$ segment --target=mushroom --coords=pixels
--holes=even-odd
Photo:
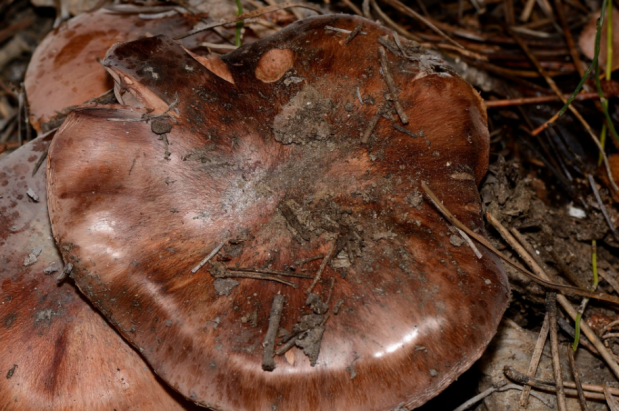
[[[30,109],[32,126],[40,133],[45,123],[50,123],[44,131],[57,127],[66,114],[66,110],[106,93],[114,84],[98,61],[105,56],[106,51],[115,43],[129,41],[152,35],[163,34],[174,36],[185,32],[200,20],[201,15],[184,16],[179,14],[148,19],[139,14],[118,14],[102,9],[93,12],[85,13],[69,20],[46,36],[34,52],[26,74],[25,83]],[[222,42],[221,38],[211,32],[206,32],[195,38],[187,39],[183,44],[189,48],[197,47],[204,41],[215,43]]]
[[[494,334],[510,297],[508,282],[499,261],[443,219],[421,188],[427,184],[458,219],[476,232],[484,232],[477,185],[488,169],[489,141],[484,104],[474,89],[434,56],[366,19],[347,16],[326,16],[298,21],[276,34],[221,57],[233,82],[211,71],[168,37],[159,36],[118,45],[110,50],[103,64],[146,108],[119,106],[77,108],[66,120],[50,147],[48,170],[48,200],[53,231],[65,261],[73,263],[75,283],[168,384],[194,402],[219,410],[323,410],[385,410],[417,407],[438,394],[477,360]]]
[[[57,286],[56,277],[70,270],[70,264],[63,266],[60,255],[52,238],[45,197],[46,193],[45,173],[41,171],[32,176],[33,166],[51,141],[53,134],[48,134],[25,145],[0,162],[0,261],[0,340],[2,347],[0,358],[0,409],[15,410],[105,410],[152,409],[181,410],[194,409],[186,401],[161,384],[141,358],[76,291],[68,281]]]

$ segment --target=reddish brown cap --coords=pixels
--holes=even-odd
[[[53,137],[49,135],[31,142],[0,162],[0,184],[2,195],[0,199],[0,343],[2,347],[0,358],[0,410],[137,410],[150,409],[185,410],[186,401],[178,402],[170,390],[162,385],[140,357],[77,292],[74,286],[66,282],[58,286],[55,279],[64,270],[60,255],[53,240],[47,212],[45,175],[44,168],[32,177],[33,167]]]
[[[51,146],[48,171],[49,205],[54,233],[66,262],[73,262],[76,284],[168,383],[191,400],[218,410],[389,410],[399,405],[414,408],[436,395],[476,361],[495,332],[510,295],[507,280],[498,260],[483,249],[480,259],[422,193],[424,181],[464,224],[479,232],[484,230],[477,184],[487,170],[489,145],[485,111],[477,92],[439,61],[411,43],[397,45],[388,31],[362,18],[332,15],[296,22],[276,35],[244,47],[224,57],[235,84],[214,75],[169,38],[157,37],[119,45],[109,52],[104,63],[129,90],[154,107],[174,106],[169,117],[148,118],[144,111],[129,107],[80,108],[67,119]],[[266,52],[293,62],[280,78],[258,79]],[[291,337],[294,347],[269,365],[271,336],[277,337],[276,351]],[[202,269],[196,266],[214,249],[218,253]],[[351,31],[362,25],[353,39],[329,27]],[[408,122],[394,112],[397,99]],[[321,280],[312,288],[313,278],[323,265]],[[383,68],[378,47],[387,48]],[[385,80],[392,76],[395,90],[389,91]],[[280,65],[267,59],[272,74]]]
[[[188,32],[199,20],[200,16],[187,16],[177,15],[152,19],[146,19],[137,14],[117,14],[101,9],[94,12],[81,14],[69,20],[46,36],[34,52],[25,77],[25,84],[31,115],[31,124],[39,132],[43,123],[53,120],[57,113],[66,108],[79,105],[112,89],[113,83],[98,60],[103,58],[107,50],[114,44],[160,34],[174,36]],[[196,38],[190,38],[182,44],[188,47],[194,47],[200,40],[221,43],[221,38],[209,31]]]

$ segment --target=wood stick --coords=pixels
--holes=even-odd
[[[557,320],[556,293],[548,292],[546,298],[546,311],[549,316],[550,328],[550,337],[552,357],[554,376],[556,388],[557,403],[560,411],[567,411],[562,375],[562,370],[560,362],[558,344],[558,338],[557,331],[558,331]]]
[[[581,382],[578,369],[575,360],[573,351],[570,343],[566,345],[567,349],[567,353],[571,370],[576,386],[579,400],[581,405],[582,411],[589,411]]]
[[[534,349],[528,370],[527,377],[531,378],[535,377],[538,366],[542,355],[549,331],[549,317],[547,313],[545,315],[542,327],[540,331],[538,339]],[[531,389],[532,386],[526,385],[522,392],[519,403],[519,409],[523,410],[527,409],[528,401]]]
[[[560,102],[562,101],[557,95],[550,95],[546,96],[526,97],[513,99],[493,100],[485,101],[486,108],[493,108],[515,106],[519,105],[536,104],[554,102]],[[595,92],[578,93],[575,100],[581,101],[592,100],[599,100],[599,95]],[[607,98],[616,97],[613,93],[604,94]],[[564,98],[566,99],[570,98],[570,95],[564,94]]]
[[[399,100],[398,93],[399,93],[389,68],[389,64],[385,50],[383,46],[379,45],[378,49],[382,71],[383,76],[388,88],[392,102],[402,123],[406,125],[409,123],[409,120]]]
[[[274,348],[283,308],[285,297],[278,293],[273,300],[269,318],[269,323],[263,344],[264,349],[263,353],[262,368],[265,371],[273,371],[276,367],[274,359]]]

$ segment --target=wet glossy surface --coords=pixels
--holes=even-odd
[[[425,181],[459,219],[477,231],[483,230],[477,186],[488,164],[488,134],[484,109],[474,89],[419,49],[413,62],[388,51],[389,62],[409,124],[404,126],[390,109],[380,118],[367,145],[359,142],[371,118],[385,103],[386,86],[379,67],[377,38],[388,33],[365,19],[332,16],[296,23],[274,36],[240,49],[224,58],[235,81],[233,85],[208,71],[171,41],[160,37],[117,46],[104,63],[120,77],[121,85],[155,106],[179,101],[177,119],[165,140],[151,130],[151,124],[108,120],[139,119],[142,113],[128,106],[78,110],[69,117],[51,147],[48,171],[52,225],[66,261],[74,263],[77,285],[171,386],[192,400],[221,410],[389,410],[399,405],[419,406],[440,392],[478,358],[494,333],[507,303],[509,288],[499,261],[484,250],[479,260],[421,193],[420,182]],[[280,327],[289,331],[312,309],[305,302],[312,279],[284,277],[298,288],[271,281],[236,278],[237,283],[215,289],[213,274],[242,267],[287,270],[313,277],[322,259],[296,266],[296,262],[325,253],[333,246],[336,252],[313,291],[325,302],[334,283],[316,365],[298,347],[275,359],[275,371],[262,371],[263,343],[275,294],[286,296]],[[275,48],[293,51],[294,65],[277,81],[267,83],[254,77],[263,54]],[[345,46],[342,35],[325,29],[326,25],[351,30],[363,23],[363,32]],[[212,261],[194,274],[191,269],[222,241],[227,244]]]
[[[33,126],[39,131],[42,124],[53,119],[57,112],[69,107],[79,105],[112,89],[113,83],[97,59],[103,58],[110,47],[115,43],[135,40],[147,36],[162,34],[174,36],[188,32],[198,20],[198,17],[175,16],[156,19],[142,19],[138,14],[128,15],[114,14],[100,8],[95,12],[82,14],[69,20],[46,36],[34,52],[26,74],[25,83]],[[206,31],[201,37],[189,39],[183,43],[186,47],[194,47],[200,41],[221,42],[220,37]]]
[[[0,163],[0,410],[180,410],[189,409],[177,402],[167,388],[163,387],[140,357],[78,293],[75,287],[67,283],[57,286],[55,279],[64,268],[53,240],[47,212],[45,166],[32,178],[33,166],[51,140],[51,136],[35,140],[3,159]]]

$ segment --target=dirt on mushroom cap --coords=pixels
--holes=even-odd
[[[413,208],[407,199],[425,180],[455,215],[469,227],[483,228],[476,182],[481,180],[488,162],[488,134],[485,114],[478,95],[463,80],[426,60],[423,74],[416,54],[407,58],[388,48],[388,62],[399,96],[388,96],[378,57],[379,36],[392,35],[367,20],[332,15],[296,23],[276,35],[224,56],[235,86],[213,74],[170,40],[158,37],[120,45],[104,61],[169,104],[178,101],[179,114],[164,146],[138,112],[116,107],[78,110],[69,117],[50,150],[50,208],[55,236],[60,245],[74,245],[62,254],[67,261],[76,261],[76,281],[81,290],[102,308],[113,325],[136,346],[163,379],[192,400],[217,409],[391,409],[400,404],[419,406],[442,390],[478,358],[495,331],[508,299],[506,276],[495,258],[485,253],[480,260],[469,247],[450,245],[450,227],[425,198]],[[310,279],[286,278],[293,286],[273,281],[279,274],[262,274],[262,280],[234,277],[240,283],[225,297],[213,288],[215,268],[219,277],[243,267],[322,275],[312,292],[328,303],[331,316],[320,331],[315,325],[296,339],[312,358],[295,348],[285,357],[274,357],[276,368],[268,373],[261,368],[263,339],[274,294],[281,293],[287,298],[279,323],[284,335],[313,310],[305,301]],[[274,119],[309,85],[330,102],[319,111],[331,132],[302,140],[307,144],[283,144],[275,137],[274,124],[284,139],[296,130],[278,127]],[[254,77],[261,55],[275,48],[294,50],[295,62],[279,80],[268,83]],[[236,244],[213,257],[213,263],[192,274],[192,268],[221,242]],[[365,29],[344,46],[340,33],[324,29],[328,25],[351,31],[361,23]],[[403,133],[392,125],[401,121],[391,107],[397,97],[410,120]],[[364,145],[359,141],[369,121],[383,104],[387,107]],[[158,73],[157,78],[143,69],[146,63]],[[302,265],[296,263],[321,255],[325,256]],[[78,150],[84,156],[69,156],[70,150]],[[256,326],[246,320],[256,313]],[[355,379],[349,372],[355,362]]]

